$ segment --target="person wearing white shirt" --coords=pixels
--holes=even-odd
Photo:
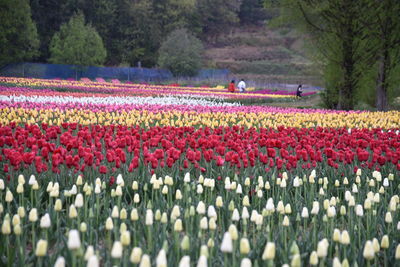
[[[245,92],[246,90],[246,85],[243,79],[241,79],[241,80],[238,84],[238,86],[237,86],[240,92]]]

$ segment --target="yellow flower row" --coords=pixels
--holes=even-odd
[[[85,125],[94,124],[99,124],[106,125],[115,124],[131,126],[133,125],[150,126],[176,126],[213,127],[237,125],[249,128],[254,127],[268,127],[277,128],[278,126],[293,127],[332,127],[337,128],[341,127],[354,128],[372,128],[395,129],[400,127],[400,112],[396,111],[387,112],[343,113],[310,113],[306,114],[302,113],[279,113],[267,112],[263,113],[241,112],[232,113],[218,112],[214,112],[200,113],[192,111],[185,112],[175,111],[152,112],[147,110],[137,111],[139,110],[112,112],[95,112],[88,110],[72,109],[63,111],[58,109],[54,110],[14,108],[4,108],[0,110],[0,124],[5,125],[12,122],[33,124],[38,123],[46,123],[52,125],[61,125],[61,123],[77,123]]]

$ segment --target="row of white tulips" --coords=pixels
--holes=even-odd
[[[2,242],[0,246],[2,264],[30,264],[52,266],[65,266],[66,262],[74,266],[125,265],[154,266],[216,266],[220,265],[247,266],[281,265],[300,266],[304,264],[342,266],[371,264],[392,266],[400,260],[399,184],[398,177],[390,173],[384,178],[380,172],[362,174],[360,169],[354,177],[339,179],[324,177],[319,178],[314,171],[309,175],[291,177],[285,172],[280,178],[266,177],[251,178],[227,177],[221,181],[201,176],[195,179],[188,173],[182,178],[152,176],[148,181],[132,177],[118,176],[114,185],[110,186],[99,178],[89,182],[79,175],[75,181],[56,177],[40,179],[31,174],[27,184],[24,175],[9,181],[0,180],[0,191],[1,237],[12,245]]]
[[[148,97],[126,96],[108,96],[104,97],[88,96],[81,96],[77,97],[71,96],[59,96],[55,95],[51,96],[33,95],[0,95],[0,101],[15,102],[44,103],[67,104],[84,104],[107,105],[127,105],[125,104],[134,105],[183,105],[206,106],[222,106],[220,107],[241,106],[237,103],[233,103],[223,102],[223,99],[215,98],[216,99],[206,98],[199,96],[180,96]]]

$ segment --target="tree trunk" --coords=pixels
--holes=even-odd
[[[353,45],[354,39],[352,26],[352,22],[351,17],[347,25],[346,34],[343,38],[343,57],[342,66],[344,75],[343,80],[343,84],[340,89],[339,94],[339,100],[338,107],[339,109],[350,110],[354,109],[354,91],[356,86],[355,69],[354,52]]]
[[[387,79],[388,77],[387,73],[389,66],[390,62],[389,61],[389,55],[387,49],[384,48],[384,49],[383,53],[379,59],[378,70],[378,75],[376,89],[376,106],[379,111],[386,111],[388,107],[387,93],[388,89],[388,83]]]

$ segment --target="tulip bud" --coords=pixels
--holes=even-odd
[[[264,251],[262,255],[262,259],[265,260],[273,260],[275,257],[276,250],[275,243],[271,242],[267,242],[266,246],[265,247]]]
[[[13,195],[11,191],[7,189],[5,199],[6,202],[9,203],[13,201]]]
[[[247,255],[250,251],[250,244],[248,239],[246,238],[241,238],[240,243],[240,253],[243,254]]]
[[[156,260],[156,267],[165,267],[167,266],[167,262],[166,253],[164,249],[161,249],[158,254]]]
[[[180,261],[178,267],[190,267],[190,257],[188,256],[183,256]]]
[[[315,266],[317,265],[319,260],[318,259],[318,255],[316,251],[313,251],[310,255],[309,261],[310,265]]]
[[[196,210],[198,214],[205,214],[206,211],[204,210],[206,210],[204,202],[200,201],[197,206]]]
[[[213,205],[210,205],[207,210],[207,215],[210,219],[212,217],[216,219],[217,219],[217,213]]]
[[[295,255],[294,254],[292,258],[291,265],[289,266],[294,267],[301,267],[301,259],[300,254],[296,254]]]
[[[341,265],[343,267],[350,267],[350,265],[346,257],[342,262]]]
[[[216,222],[214,218],[210,218],[209,223],[209,229],[211,230],[215,230],[217,226],[216,223]]]
[[[177,189],[175,193],[175,199],[177,200],[181,200],[183,196],[182,195],[181,191],[178,189]]]
[[[322,240],[318,242],[317,250],[317,254],[319,258],[325,258],[327,256],[328,252],[329,243],[327,243],[329,242],[325,239]]]
[[[130,257],[130,261],[134,264],[136,264],[140,263],[140,262],[142,255],[142,249],[138,247],[134,247],[132,250]]]
[[[237,240],[238,238],[238,233],[237,229],[235,225],[231,224],[228,229],[228,230],[230,234],[231,239],[233,240]]]
[[[65,267],[65,261],[64,257],[60,256],[59,256],[56,261],[54,265],[54,267]]]
[[[291,214],[292,212],[291,205],[289,204],[288,203],[285,207],[285,214]]]
[[[74,230],[70,230],[68,234],[68,247],[70,250],[79,249],[81,245],[81,243],[79,233],[78,231],[73,229]]]
[[[123,195],[122,188],[119,184],[116,188],[115,193],[115,195],[119,197]]]
[[[223,253],[231,253],[233,249],[232,239],[230,234],[229,232],[225,232],[221,245],[221,248],[220,248]]]
[[[381,243],[381,247],[382,249],[386,249],[389,248],[389,239],[388,235],[384,235],[382,238]]]
[[[89,245],[86,250],[84,257],[84,258],[87,262],[90,258],[91,257],[94,255],[94,250],[93,246]]]
[[[40,223],[40,227],[43,228],[50,228],[51,224],[51,222],[50,217],[48,213],[47,213],[41,218]]]
[[[42,257],[46,255],[47,251],[48,242],[46,240],[42,240],[42,239],[38,241],[36,245],[36,249],[35,254],[37,257]]]
[[[216,201],[216,207],[222,207],[223,205],[223,201],[221,196],[217,196]]]
[[[21,235],[22,233],[22,229],[20,224],[16,224],[15,226],[14,224],[14,234],[17,235]]]
[[[399,260],[400,258],[400,244],[398,244],[396,248],[395,257],[396,260]]]
[[[385,222],[388,223],[392,223],[393,222],[391,213],[389,212],[387,212],[385,216]]]
[[[145,254],[144,254],[141,259],[139,267],[151,267],[151,263],[149,255]]]
[[[123,249],[122,245],[120,241],[115,241],[113,244],[111,253],[111,257],[115,259],[117,259],[121,258],[123,253]]]
[[[130,217],[131,221],[137,221],[139,218],[138,213],[136,208],[132,209],[132,210],[130,214]]]
[[[162,222],[160,223],[166,224],[168,222],[168,218],[166,212],[164,212],[161,217],[160,221]]]
[[[117,206],[115,205],[113,208],[111,215],[112,218],[118,218],[119,216],[119,210]]]
[[[98,184],[96,184],[95,187],[95,194],[100,194],[101,192],[101,186]]]
[[[287,227],[291,224],[290,223],[288,216],[285,215],[284,219],[283,220],[282,225]]]
[[[203,217],[200,221],[200,229],[206,230],[207,228],[208,230],[208,222],[207,217]]]
[[[370,199],[365,199],[364,204],[364,209],[367,210],[371,209],[372,205],[372,203]]]
[[[201,255],[198,260],[197,267],[205,267],[209,266],[207,264],[207,258],[205,256]]]
[[[311,214],[315,215],[318,214],[319,210],[319,203],[318,201],[314,201],[313,204],[312,211],[311,209]]]
[[[181,219],[177,219],[175,222],[174,227],[174,231],[179,232],[181,232],[183,230],[182,221]]]
[[[111,217],[108,217],[106,221],[106,222],[105,226],[106,230],[110,231],[113,230],[114,227],[113,222]]]
[[[32,186],[32,190],[36,190],[35,191],[39,189],[39,185],[37,181],[36,180]]]
[[[380,250],[380,246],[379,241],[375,238],[373,238],[372,243],[375,254],[376,252],[377,254]]]
[[[241,262],[240,267],[252,267],[252,265],[251,260],[247,258],[243,258]]]
[[[336,229],[335,227],[332,238],[334,242],[340,242],[341,238],[341,234],[339,230],[340,229]]]
[[[242,205],[247,207],[250,206],[249,198],[246,194],[243,198]]]
[[[309,216],[308,209],[305,207],[303,207],[301,215],[302,218],[308,218]]]
[[[332,265],[332,267],[341,267],[342,266],[339,259],[336,257],[334,257]]]
[[[347,230],[343,230],[341,234],[340,241],[341,244],[346,245],[350,244],[350,238],[349,234]]]
[[[190,240],[188,236],[186,235],[185,235],[182,240],[181,243],[181,249],[185,251],[185,250],[189,250],[190,248]]]
[[[146,225],[152,225],[153,223],[153,213],[151,209],[147,209],[146,211],[145,224]]]
[[[361,205],[357,205],[356,208],[356,215],[362,217],[364,215],[363,208]]]
[[[11,234],[11,226],[10,221],[9,219],[5,219],[3,222],[1,230],[3,235],[7,235]]]
[[[16,191],[18,194],[22,194],[24,191],[24,189],[23,184],[19,183],[17,187]]]
[[[37,210],[38,209],[34,208],[29,212],[29,221],[32,222],[36,222],[38,219]]]
[[[84,202],[83,197],[83,196],[80,192],[78,195],[77,193],[75,200],[75,204],[74,202],[75,207],[79,208],[83,207]]]
[[[233,220],[231,221],[238,221],[240,220],[240,216],[238,210],[236,209],[234,209],[231,219]]]
[[[364,247],[363,254],[364,258],[366,258],[368,260],[372,260],[374,258],[375,254],[372,242],[368,240],[365,245]]]
[[[55,202],[54,208],[55,212],[56,210],[57,212],[62,210],[62,203],[61,199],[57,199]]]

